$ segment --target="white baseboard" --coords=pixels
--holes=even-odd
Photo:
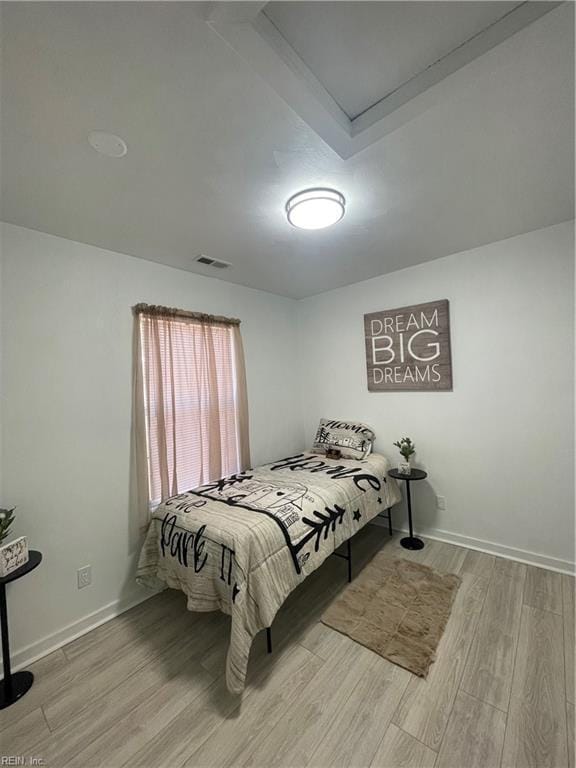
[[[575,575],[576,567],[574,562],[503,545],[439,529],[430,528],[428,529],[419,529],[418,534],[427,538],[486,553],[507,559],[513,560],[541,568],[571,575]],[[374,518],[370,523],[388,529],[388,522]],[[407,528],[393,529],[397,532],[408,533]]]
[[[149,592],[131,596],[114,601],[57,631],[31,644],[11,653],[11,663],[12,671],[17,671],[44,657],[119,615],[140,603],[152,597],[157,592]]]

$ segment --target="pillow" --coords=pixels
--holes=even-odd
[[[367,425],[357,422],[321,419],[319,424],[314,443],[314,450],[324,452],[329,448],[336,448],[340,450],[343,458],[365,459],[372,450],[372,444],[375,438],[375,432]]]

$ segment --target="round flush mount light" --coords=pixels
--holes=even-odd
[[[297,228],[312,230],[326,228],[338,222],[343,216],[345,212],[345,198],[341,193],[333,189],[325,188],[314,188],[297,193],[286,202],[286,210],[288,221]]]
[[[97,130],[89,133],[88,138],[89,143],[95,151],[106,156],[116,158],[121,158],[127,154],[127,144],[121,137],[104,131]]]

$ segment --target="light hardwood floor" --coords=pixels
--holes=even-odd
[[[345,586],[346,564],[335,558],[330,559],[291,596],[273,624],[274,654],[266,655],[264,636],[255,639],[246,691],[242,700],[227,693],[222,675],[230,621],[220,614],[187,613],[181,593],[163,592],[31,666],[37,681],[27,696],[11,708],[0,712],[0,754],[40,758],[47,767],[139,766],[202,768],[239,766],[429,768],[574,768],[574,582],[573,578],[431,540],[421,552],[406,552],[380,528],[368,525],[354,540],[355,573],[380,549],[393,557],[406,557],[463,577],[436,659],[426,680],[417,678],[319,623],[324,608]]]

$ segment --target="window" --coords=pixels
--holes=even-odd
[[[139,385],[141,389],[146,443],[147,497],[153,506],[168,497],[238,471],[249,466],[245,374],[239,322],[139,304],[135,309],[140,370]]]

